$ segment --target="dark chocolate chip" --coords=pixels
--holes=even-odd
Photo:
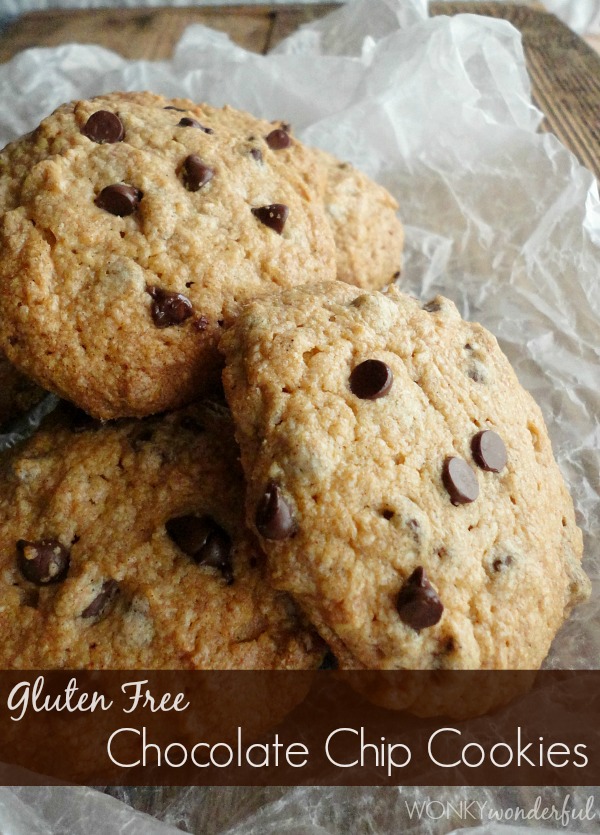
[[[233,581],[233,574],[231,562],[231,541],[226,532],[215,523],[213,532],[209,535],[203,548],[197,554],[195,558],[198,564],[214,568],[220,571],[229,586]]]
[[[189,117],[183,117],[178,124],[179,127],[188,127],[192,128],[199,129],[208,134],[212,134],[214,131],[211,129],[204,126],[196,120]]]
[[[250,151],[250,155],[258,162],[262,162],[263,160],[263,155],[261,150],[257,148],[252,148]]]
[[[452,504],[456,505],[468,503],[475,501],[479,494],[479,487],[477,477],[469,465],[462,458],[456,457],[447,457],[443,466],[442,477],[444,485],[450,496]]]
[[[180,108],[173,106],[166,106],[162,109],[169,110],[180,112],[189,112],[185,109]]]
[[[291,144],[291,139],[288,132],[281,128],[272,131],[264,138],[271,150],[280,150],[288,148]]]
[[[104,188],[96,198],[94,202],[100,208],[114,215],[122,217],[129,215],[136,211],[144,194],[138,189],[130,185],[120,183],[110,185]]]
[[[65,579],[70,564],[70,553],[59,541],[51,539],[45,539],[37,541],[19,540],[16,545],[17,551],[17,564],[24,577],[31,582],[41,586],[59,582]]]
[[[209,320],[205,316],[201,315],[195,320],[194,324],[194,328],[198,331],[202,332],[206,330],[209,324]]]
[[[409,577],[398,594],[396,605],[399,616],[403,623],[417,631],[430,627],[438,623],[442,616],[444,608],[436,592],[427,578],[423,567],[418,567]]]
[[[473,437],[471,446],[473,457],[478,466],[487,471],[498,473],[507,465],[507,452],[504,442],[498,434],[491,430],[485,430],[480,432]]]
[[[100,618],[106,614],[120,592],[119,584],[113,579],[109,579],[103,583],[100,591],[88,606],[84,610],[81,615],[82,618]]]
[[[511,565],[513,561],[512,555],[507,555],[502,558],[496,558],[493,562],[492,566],[495,572],[499,573],[503,571]]]
[[[278,234],[282,234],[284,227],[289,215],[289,208],[283,204],[272,204],[251,209],[252,213],[257,217],[260,222],[274,231]]]
[[[326,652],[326,653],[319,669],[324,670],[332,669],[333,670],[338,669],[339,665],[338,661],[334,654],[330,650]]]
[[[387,394],[392,386],[393,380],[393,375],[391,369],[382,361],[374,359],[370,359],[363,362],[356,366],[352,371],[350,375],[349,382],[352,393],[361,399],[375,400]]]
[[[146,289],[153,299],[151,307],[151,314],[155,325],[159,328],[169,327],[181,324],[193,315],[193,306],[189,299],[185,296],[178,293],[166,291],[156,287],[151,287]]]
[[[92,141],[101,144],[105,143],[110,144],[121,142],[124,137],[124,127],[119,117],[110,111],[101,110],[92,114],[80,132]]]
[[[188,191],[195,192],[199,190],[213,179],[215,173],[214,169],[207,165],[196,155],[189,155],[184,161],[182,169],[184,184]]]
[[[434,300],[432,300],[424,305],[422,309],[427,312],[433,313],[441,311],[441,304]]]
[[[279,486],[274,482],[270,482],[267,486],[256,511],[256,526],[259,532],[265,539],[274,540],[281,540],[291,537],[295,530],[295,526],[290,509],[284,500]]]
[[[209,516],[198,517],[193,515],[186,515],[169,520],[166,524],[166,529],[169,536],[182,551],[193,559],[198,564],[218,569],[228,584],[233,583],[233,575],[231,557],[232,542],[227,533]]]

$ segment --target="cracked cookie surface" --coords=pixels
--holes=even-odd
[[[298,288],[251,302],[220,342],[226,358],[224,385],[234,418],[247,480],[247,518],[267,551],[273,584],[295,596],[345,668],[382,669],[536,669],[572,606],[588,597],[590,583],[581,568],[582,538],[575,522],[573,504],[554,459],[540,409],[521,386],[493,336],[478,324],[463,321],[452,302],[440,297],[424,307],[392,286],[386,295],[332,283],[316,287]]]
[[[229,416],[224,409],[202,405],[143,421],[123,421],[101,427],[82,414],[51,419],[31,440],[3,458],[0,486],[0,598],[1,664],[4,669],[43,668],[157,669],[309,669],[318,667],[323,655],[322,642],[302,623],[289,596],[273,590],[265,580],[264,555],[243,521],[243,480]]]

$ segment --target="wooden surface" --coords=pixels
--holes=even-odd
[[[248,49],[264,53],[302,24],[335,8],[335,4],[290,6],[258,6],[137,9],[55,10],[27,14],[16,20],[0,37],[0,62],[6,61],[23,49],[35,46],[53,46],[69,42],[94,43],[110,48],[129,58],[161,59],[168,58],[186,26],[192,23],[200,23],[228,33],[235,42]],[[542,129],[554,132],[596,175],[600,176],[600,57],[554,16],[534,8],[497,2],[432,2],[430,11],[435,15],[465,12],[483,14],[511,21],[522,33],[535,102],[546,115]]]

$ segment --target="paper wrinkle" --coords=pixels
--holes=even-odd
[[[299,31],[267,58],[233,45],[226,36],[195,25],[185,31],[171,62],[128,61],[100,47],[75,45],[27,51],[0,68],[0,143],[30,129],[63,101],[118,89],[143,89],[244,108],[264,117],[289,120],[300,137],[357,164],[388,187],[399,200],[408,237],[401,287],[424,300],[439,292],[451,297],[465,316],[479,321],[496,334],[520,379],[538,401],[547,420],[556,456],[575,500],[579,522],[585,532],[586,568],[595,581],[592,603],[578,609],[556,639],[547,665],[555,667],[597,667],[600,654],[600,348],[600,284],[599,280],[600,206],[595,179],[553,135],[536,133],[541,114],[533,107],[519,32],[505,22],[473,16],[426,19],[421,0],[361,0]],[[7,835],[88,832],[91,819],[95,833],[170,833],[174,826],[201,833],[294,833],[298,835],[416,832],[434,835],[460,830],[461,820],[409,821],[406,800],[479,798],[500,809],[512,803],[532,804],[537,794],[560,805],[568,791],[581,805],[592,789],[378,789],[297,787],[293,789],[112,789],[121,799],[159,815],[166,824],[139,819],[128,808],[89,789],[6,789],[0,792],[0,830]],[[471,832],[510,835],[510,829],[486,826]],[[597,831],[597,822],[572,824],[575,831]]]

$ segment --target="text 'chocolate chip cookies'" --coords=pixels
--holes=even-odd
[[[374,262],[375,251],[387,253],[385,270],[366,275],[367,286],[382,287],[399,269],[403,235],[393,199],[380,187],[322,152],[310,150],[291,136],[289,125],[269,123],[229,108],[219,109],[144,93],[117,93],[62,106],[31,134],[6,147],[0,156],[0,344],[11,362],[45,388],[67,398],[97,418],[141,416],[181,406],[219,386],[220,362],[217,340],[246,300],[281,288],[341,277],[352,281],[350,261]],[[365,230],[350,229],[351,217]]]
[[[285,291],[250,303],[220,341],[226,358],[225,389],[233,414],[248,484],[247,514],[268,555],[272,582],[299,602],[345,668],[394,669],[535,669],[541,664],[557,631],[572,607],[589,594],[589,583],[580,566],[582,543],[571,500],[553,457],[540,410],[521,386],[494,338],[482,326],[462,320],[452,302],[440,297],[424,307],[392,287],[386,294],[360,291],[339,282]]]
[[[145,421],[125,421],[105,427],[78,425],[67,417],[53,418],[28,442],[4,460],[0,488],[0,551],[2,562],[0,597],[1,663],[3,668],[224,669],[318,668],[324,654],[322,642],[301,622],[292,600],[266,583],[263,554],[243,520],[243,481],[229,417],[223,408],[204,405]]]

